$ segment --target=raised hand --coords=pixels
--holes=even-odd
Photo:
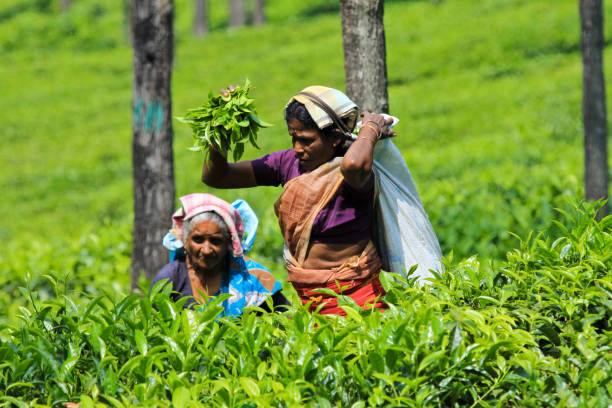
[[[393,124],[393,118],[383,116],[383,115],[370,112],[364,112],[361,114],[362,120],[362,127],[370,128],[376,133],[377,139],[379,139],[397,136],[397,135],[389,126]]]

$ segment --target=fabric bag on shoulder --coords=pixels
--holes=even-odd
[[[383,263],[383,270],[394,272],[406,275],[414,265],[418,265],[411,277],[417,277],[420,285],[427,284],[427,278],[433,277],[431,270],[442,272],[441,253],[439,243],[432,226],[424,209],[414,182],[403,157],[391,139],[382,139],[376,145],[374,151],[374,162],[373,169],[375,174],[377,190],[377,196],[375,202],[375,222],[373,228],[374,240]]]

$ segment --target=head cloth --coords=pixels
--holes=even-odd
[[[195,193],[184,196],[180,198],[181,206],[172,216],[173,224],[172,233],[177,239],[182,239],[183,229],[184,222],[185,222],[197,215],[206,212],[213,212],[219,215],[223,220],[227,226],[230,234],[231,242],[231,252],[234,257],[242,256],[243,252],[241,243],[244,232],[243,222],[238,211],[231,205],[225,201],[213,195],[204,193]]]
[[[321,108],[314,102],[302,93],[308,93],[314,95],[323,101],[335,112],[337,116],[344,120],[350,133],[352,132],[356,124],[358,116],[358,106],[342,92],[336,89],[322,86],[309,86],[290,99],[287,105],[294,100],[304,104],[309,114],[320,129],[322,129],[333,124],[332,118]]]

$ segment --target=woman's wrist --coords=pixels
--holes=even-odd
[[[380,124],[374,121],[370,120],[367,121],[362,124],[362,128],[365,127],[370,129],[374,131],[377,139],[380,139],[381,132],[381,128]]]
[[[379,139],[380,137],[380,132],[372,125],[368,123],[364,123],[366,124],[363,124],[359,132],[357,140],[358,139],[365,139],[375,144]]]

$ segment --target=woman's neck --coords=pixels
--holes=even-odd
[[[206,270],[206,271],[197,269],[187,258],[187,265],[192,286],[193,295],[202,300],[206,300],[201,297],[198,292],[201,291],[208,297],[212,296],[220,290],[224,272],[222,265],[214,270]]]

